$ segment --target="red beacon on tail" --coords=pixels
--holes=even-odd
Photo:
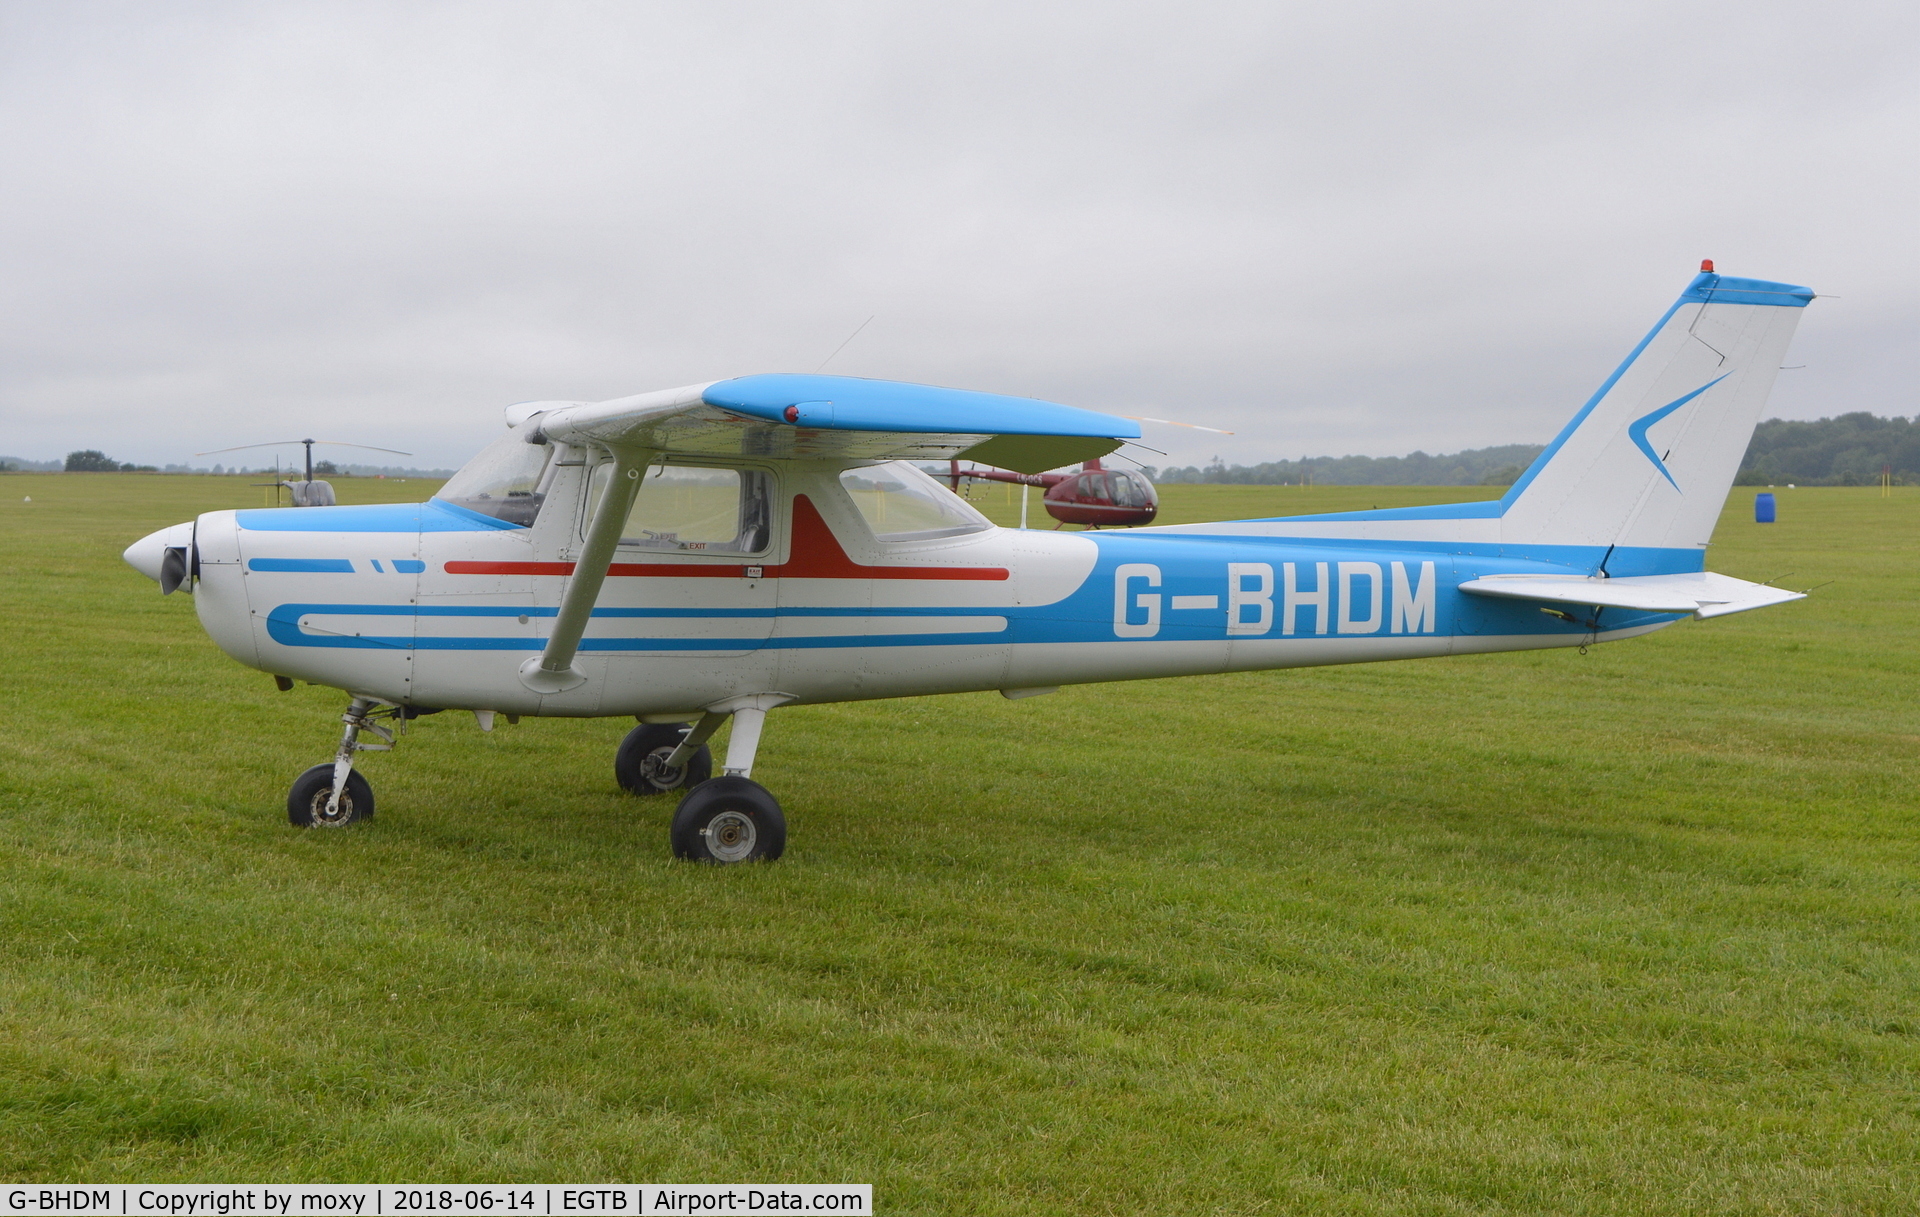
[[[1098,459],[1087,461],[1080,470],[1067,473],[1024,474],[990,469],[961,469],[958,460],[950,461],[950,483],[957,492],[961,478],[997,481],[1044,488],[1043,504],[1048,514],[1063,524],[1074,523],[1098,528],[1136,526],[1152,523],[1158,513],[1157,491],[1145,474],[1134,470],[1106,470]]]

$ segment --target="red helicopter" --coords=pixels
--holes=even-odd
[[[1023,474],[998,470],[961,469],[958,460],[950,462],[951,486],[957,491],[962,478],[989,480],[1044,488],[1043,504],[1047,512],[1062,524],[1075,523],[1091,527],[1134,526],[1151,523],[1158,512],[1157,490],[1143,472],[1128,470],[1107,470],[1097,458],[1086,462],[1080,470],[1066,473]]]

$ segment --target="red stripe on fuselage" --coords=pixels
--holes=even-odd
[[[457,560],[444,563],[445,573],[472,575],[522,575],[567,576],[574,572],[576,564],[569,562],[506,562]],[[609,576],[725,577],[737,579],[743,577],[745,567],[735,565],[640,563],[614,563],[609,566]]]
[[[764,578],[955,580],[1007,581],[1009,570],[993,567],[880,566],[854,563],[806,495],[796,495],[793,501],[793,542],[790,562],[762,567]],[[746,565],[690,563],[615,563],[609,565],[609,577],[745,577]],[[565,576],[574,573],[574,562],[499,562],[455,560],[443,564],[448,574]]]

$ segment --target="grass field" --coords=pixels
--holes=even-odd
[[[285,785],[332,749],[341,696],[305,685],[286,695],[211,647],[183,595],[163,598],[117,556],[130,539],[201,510],[258,502],[240,479],[49,474],[0,478],[5,704],[0,709],[0,1173],[13,1180],[860,1181],[885,1213],[1911,1213],[1920,1207],[1920,719],[1915,710],[1920,490],[1780,490],[1780,524],[1752,525],[1748,490],[1731,499],[1710,565],[1732,575],[1824,587],[1808,601],[1601,648],[1082,688],[1012,704],[992,695],[785,710],[773,715],[755,774],[783,799],[794,835],[778,865],[714,870],[671,861],[664,828],[672,804],[622,797],[610,769],[625,722],[527,721],[486,735],[457,713],[420,720],[398,751],[367,760],[380,818],[345,832],[297,832],[284,822]],[[1485,497],[1483,490],[1168,487],[1165,521]],[[423,483],[339,482],[344,502],[420,497]]]

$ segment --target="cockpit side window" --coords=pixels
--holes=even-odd
[[[526,443],[523,431],[517,430],[487,446],[443,486],[436,498],[517,526],[529,527],[535,522],[545,497],[540,491],[542,477],[553,452],[552,445]]]
[[[661,463],[648,468],[622,531],[621,546],[686,553],[751,555],[765,552],[771,541],[771,476],[762,470]],[[594,469],[587,502],[597,505],[612,466],[604,462]]]

